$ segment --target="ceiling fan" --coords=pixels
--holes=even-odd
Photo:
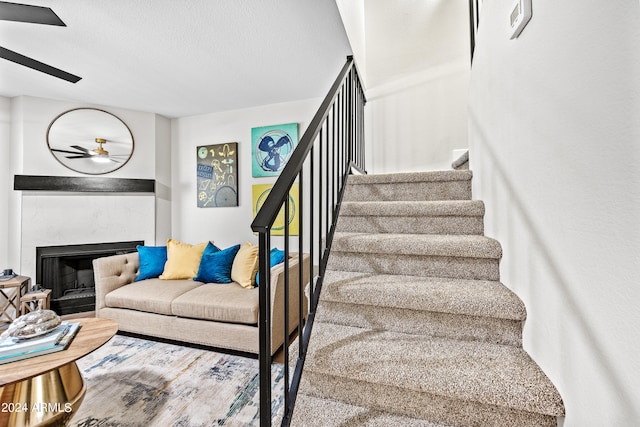
[[[66,26],[64,22],[56,15],[52,8],[0,1],[0,20],[59,26]],[[72,83],[76,83],[82,78],[52,66],[3,47],[0,47],[0,57],[13,62],[47,74],[67,81]]]
[[[95,138],[95,142],[99,144],[98,148],[91,150],[78,145],[71,145],[70,147],[77,151],[64,150],[52,148],[51,151],[69,154],[69,156],[64,156],[68,159],[78,159],[89,158],[93,160],[105,162],[112,161],[116,163],[123,163],[113,157],[122,157],[122,155],[110,155],[108,150],[104,149],[103,144],[107,144],[107,140],[103,138]]]

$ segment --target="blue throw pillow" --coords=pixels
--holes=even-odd
[[[201,259],[199,269],[197,274],[193,280],[208,283],[232,283],[231,272],[234,259],[240,248],[240,244],[226,249],[221,250],[214,245],[209,243],[205,249]]]
[[[140,265],[139,274],[134,281],[138,281],[146,279],[159,277],[163,272],[165,264],[167,260],[167,246],[146,246],[138,245],[137,249],[139,256],[139,261]]]
[[[270,252],[270,267],[273,267],[279,264],[284,262],[285,257],[285,253],[284,251],[277,248],[272,248]],[[260,285],[259,284],[259,273],[257,273],[256,276],[256,286]]]

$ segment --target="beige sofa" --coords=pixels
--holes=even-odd
[[[93,261],[96,291],[96,317],[114,319],[121,331],[257,354],[259,350],[258,328],[259,288],[246,289],[234,282],[227,284],[207,284],[190,280],[172,280],[150,279],[134,282],[139,269],[138,252],[100,258]],[[284,343],[284,263],[271,268],[271,350],[272,354]],[[299,256],[293,253],[289,263],[289,294],[290,334],[297,328],[299,308],[298,299]],[[309,255],[304,254],[303,259],[305,287],[309,277]],[[307,314],[307,300],[303,297],[303,314]]]

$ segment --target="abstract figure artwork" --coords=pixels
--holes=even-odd
[[[294,183],[289,193],[289,236],[299,235],[299,183]],[[268,195],[273,187],[273,184],[255,184],[252,188],[253,212],[254,219],[258,211],[262,206]],[[284,208],[280,210],[280,211],[271,229],[271,235],[281,236],[284,235],[285,227]]]
[[[290,156],[298,142],[298,123],[285,124],[252,128],[252,177],[278,176],[286,164]]]
[[[237,143],[230,143],[202,146],[197,146],[197,207],[229,207],[238,206],[237,159]]]

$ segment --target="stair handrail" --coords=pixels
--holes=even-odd
[[[473,61],[476,42],[476,34],[478,30],[479,24],[479,17],[482,1],[480,0],[469,0],[469,24],[470,46],[470,62],[472,63]]]
[[[366,100],[363,87],[353,57],[349,55],[345,63],[251,224],[252,231],[258,233],[259,247],[259,314],[258,318],[259,346],[260,426],[272,426],[271,398],[271,366],[272,362],[270,265],[271,231],[282,209],[284,212],[284,342],[284,414],[281,425],[288,426],[292,415],[319,295],[347,175],[353,170],[365,173],[364,133],[364,107]],[[299,220],[298,250],[299,258],[298,299],[299,315],[297,331],[299,343],[299,353],[293,377],[289,382],[289,335],[291,330],[289,315],[290,303],[289,288],[289,222],[290,202],[289,193],[297,180],[299,184]],[[309,223],[309,305],[306,321],[303,317],[304,279],[303,257],[305,237],[305,220]],[[316,217],[314,202],[316,196],[314,192],[316,173],[318,178],[318,211]],[[308,219],[303,212],[304,195],[308,195],[309,207]],[[318,245],[317,259],[318,267],[314,269],[314,249]],[[323,147],[327,150],[327,159],[323,162]],[[314,146],[319,149],[314,155]],[[305,176],[310,177],[306,183]],[[318,233],[315,237],[316,226]]]
[[[337,95],[337,91],[350,70],[353,63],[353,56],[348,56],[346,62],[315,115],[286,164],[269,194],[260,209],[257,213],[251,225],[252,230],[259,233],[267,231],[272,226],[275,221],[280,209],[281,202],[288,193],[298,176],[318,134],[321,126],[328,114],[331,106]]]

